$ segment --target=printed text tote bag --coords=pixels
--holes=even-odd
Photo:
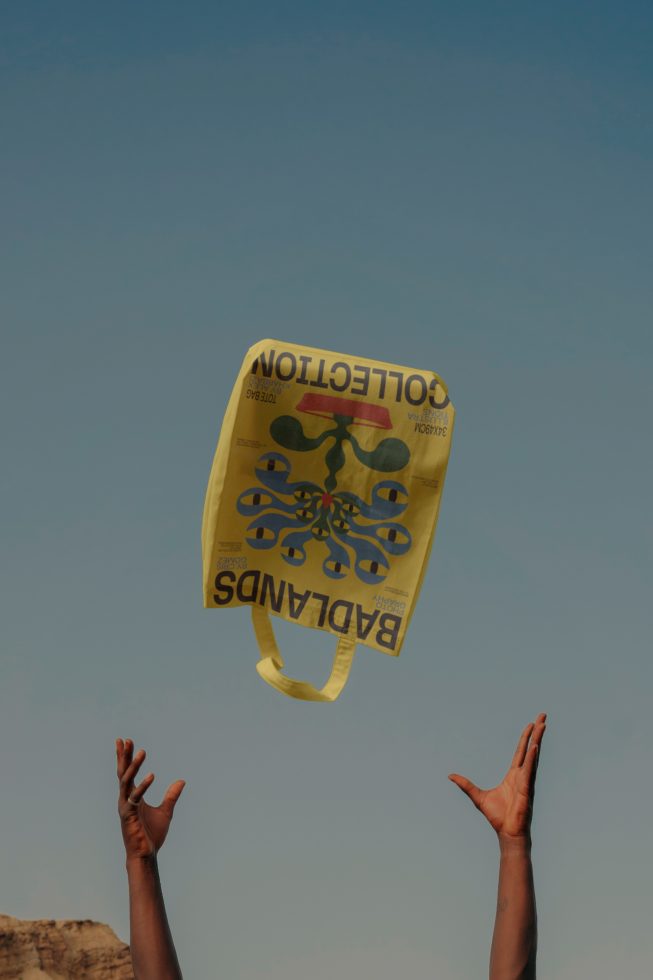
[[[250,604],[261,657],[256,668],[267,682],[285,694],[306,700],[335,701],[346,682],[357,643],[398,656],[418,594],[434,535],[452,437],[454,410],[443,382],[435,373],[265,339],[248,350],[230,398],[209,480],[202,527],[204,603],[210,609]],[[283,660],[276,645],[269,613],[301,625],[329,631],[339,639],[332,674],[322,690],[282,674]]]

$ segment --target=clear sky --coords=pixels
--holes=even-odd
[[[0,911],[24,918],[99,918],[128,938],[127,892],[116,806],[113,739],[130,736],[147,749],[159,792],[175,777],[188,782],[160,862],[173,932],[186,977],[234,980],[468,980],[485,974],[494,909],[498,848],[479,814],[445,777],[453,769],[489,786],[501,777],[521,727],[541,709],[550,713],[538,778],[534,844],[542,978],[596,980],[646,976],[651,960],[651,484],[652,7],[647,2],[459,2],[37,3],[24,0],[0,12],[2,530],[0,724],[2,759]],[[398,661],[361,647],[348,688],[334,706],[292,703],[261,682],[247,610],[203,611],[199,535],[204,491],[226,400],[246,348],[265,336],[436,370],[446,381],[459,414],[438,531],[422,595]],[[289,626],[280,631],[291,674],[322,682],[334,644],[322,635]]]

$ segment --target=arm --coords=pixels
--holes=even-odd
[[[531,825],[535,780],[540,746],[545,729],[546,714],[540,714],[534,723],[528,725],[522,733],[510,767],[501,784],[490,790],[482,790],[463,776],[453,774],[448,777],[461,788],[483,814],[497,834],[500,850],[500,865],[496,914],[490,961],[490,980],[534,980],[536,973],[537,927],[535,896],[531,858]]]
[[[130,906],[130,946],[135,980],[183,980],[167,919],[158,871],[157,853],[167,836],[175,805],[185,785],[182,780],[173,783],[168,789],[160,806],[154,808],[141,799],[155,778],[151,773],[134,789],[134,780],[145,757],[145,751],[141,749],[133,758],[133,741],[117,739],[116,744],[120,789],[118,807],[125,846]]]
[[[490,980],[533,980],[536,976],[537,928],[535,897],[530,843],[501,843],[499,877],[495,923],[490,956]]]

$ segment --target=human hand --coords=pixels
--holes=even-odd
[[[493,789],[482,790],[467,778],[457,774],[450,774],[448,778],[458,786],[467,795],[486,818],[497,834],[501,843],[516,841],[530,841],[530,828],[532,816],[534,789],[540,746],[546,726],[546,714],[541,713],[534,722],[526,726],[519,740],[511,765],[502,782]]]
[[[176,803],[185,785],[185,780],[178,780],[169,786],[160,805],[156,807],[151,806],[142,799],[143,795],[152,784],[155,778],[153,773],[149,773],[138,786],[134,788],[134,780],[146,756],[145,750],[141,749],[133,756],[133,740],[116,739],[117,773],[120,784],[118,809],[127,858],[144,858],[154,856],[162,846],[166,838]]]

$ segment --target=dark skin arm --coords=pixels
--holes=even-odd
[[[537,921],[531,854],[531,826],[535,782],[541,742],[546,726],[546,714],[541,714],[522,731],[510,768],[501,783],[493,789],[482,790],[465,777],[455,774],[448,776],[472,801],[485,817],[497,834],[500,850],[500,862],[496,917],[490,957],[490,980],[532,980],[536,977]]]
[[[118,739],[116,743],[117,771],[120,784],[118,806],[125,849],[130,901],[130,946],[135,980],[183,980],[167,919],[158,871],[157,853],[165,841],[176,803],[185,785],[183,780],[176,781],[168,788],[160,805],[154,808],[144,801],[143,796],[154,780],[154,775],[150,772],[136,788],[134,781],[145,758],[145,751],[141,749],[133,756],[133,741]]]

